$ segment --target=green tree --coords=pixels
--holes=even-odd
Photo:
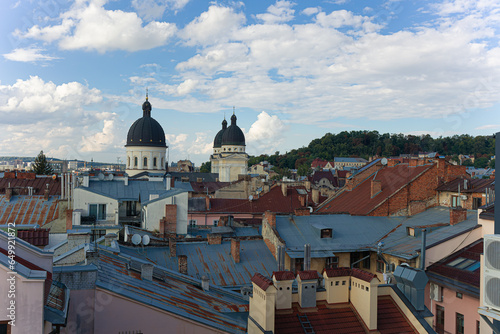
[[[310,165],[306,164],[303,164],[299,166],[297,170],[297,174],[301,176],[308,176],[310,173]]]
[[[465,159],[462,163],[462,165],[467,166],[474,166],[474,163],[470,160],[472,159]]]
[[[204,162],[200,167],[200,172],[205,173],[210,173],[211,171],[211,163],[209,160],[208,162]]]
[[[33,166],[33,171],[38,175],[48,175],[53,173],[53,169],[52,168],[48,162],[42,150],[36,158],[35,158]]]
[[[489,163],[489,168],[495,169],[495,159],[492,159]]]
[[[488,162],[489,162],[488,158],[483,157],[475,159],[474,163],[474,167],[477,168],[486,168],[488,166]]]

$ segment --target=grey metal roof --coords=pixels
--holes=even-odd
[[[235,263],[231,255],[231,241],[224,241],[219,245],[208,245],[207,242],[199,242],[177,243],[176,249],[177,255],[187,255],[188,267],[188,275],[199,279],[204,275],[208,276],[211,284],[228,287],[238,287],[251,284],[251,278],[256,271],[271,278],[273,271],[277,271],[277,262],[267,247],[263,240],[240,240],[240,263]],[[149,260],[156,264],[170,269],[176,271],[178,270],[178,257],[169,258],[169,247],[154,247],[136,248],[120,245],[120,251],[125,254]]]
[[[299,258],[304,256],[304,244],[311,243],[311,256],[319,258],[332,256],[337,252],[345,252],[369,250],[376,251],[379,240],[384,242],[383,252],[392,255],[408,259],[418,257],[421,247],[421,238],[408,236],[407,227],[420,228],[425,225],[429,231],[427,235],[427,249],[453,237],[469,232],[477,227],[477,216],[474,211],[468,211],[468,219],[455,225],[449,225],[449,208],[436,207],[411,217],[372,217],[368,216],[330,215],[296,216],[277,216],[276,221],[277,231],[286,244],[286,252],[292,258]],[[332,228],[333,238],[320,238],[320,228]]]
[[[166,190],[164,182],[139,180],[133,180],[129,179],[127,186],[122,180],[114,181],[89,181],[89,187],[82,187],[78,188],[81,189],[105,196],[122,201],[130,200],[131,201],[141,201],[141,203],[150,202],[150,195],[158,195],[161,197],[177,195],[174,188],[169,191]],[[177,192],[183,192],[183,189],[178,189]]]

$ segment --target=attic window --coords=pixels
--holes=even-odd
[[[415,228],[409,227],[407,227],[407,235],[413,237],[415,237]]]
[[[321,229],[321,238],[332,238],[332,229]]]

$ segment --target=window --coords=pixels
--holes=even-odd
[[[127,160],[127,167],[130,167],[130,157],[128,157]]]
[[[357,268],[361,267],[360,266],[359,262],[357,262],[360,258],[360,253],[356,252],[351,252],[350,255],[350,261],[351,267]],[[355,263],[356,262],[358,263]]]
[[[440,334],[443,334],[444,332],[444,317],[445,313],[444,307],[440,306],[441,305],[436,305],[436,332]]]
[[[463,297],[463,294],[459,292],[456,292],[456,297],[460,299],[464,298]]]
[[[153,166],[156,167],[157,167],[157,159],[155,156],[153,159]]]
[[[366,257],[362,262],[363,262],[363,268],[369,270],[370,268],[371,263],[370,252],[363,252],[362,255],[363,258]]]
[[[10,334],[11,332],[11,327],[8,323],[8,321],[0,321],[0,334]]]
[[[480,321],[476,321],[476,334],[480,334]]]
[[[138,165],[138,158],[136,157],[134,157],[134,167],[137,167]]]
[[[459,196],[451,196],[451,206],[454,207],[460,207],[461,205],[461,201]]]
[[[337,286],[339,286],[339,281],[336,281],[335,284]]]
[[[330,257],[326,258],[325,264],[325,268],[338,268],[339,260],[339,258],[335,256],[334,257]]]
[[[147,168],[148,166],[148,161],[147,157],[144,157],[143,162],[143,168]]]
[[[464,334],[464,315],[459,313],[456,313],[456,334]]]
[[[482,199],[480,198],[473,198],[473,204],[472,208],[473,210],[477,210],[482,204]]]
[[[342,281],[342,285],[345,286],[346,285],[346,281]]]
[[[214,227],[218,226],[218,224],[219,220],[213,220],[213,225]]]
[[[332,238],[332,229],[321,229],[321,238]]]
[[[106,218],[106,204],[90,204],[89,207],[89,216],[92,216],[96,218],[96,220],[105,220]]]
[[[134,216],[138,215],[136,202],[132,201],[126,201],[126,215],[129,216]]]
[[[190,227],[195,227],[197,224],[197,220],[190,220],[189,223]]]
[[[382,260],[378,259],[376,263],[376,271],[382,273],[384,273],[385,265],[385,264]]]

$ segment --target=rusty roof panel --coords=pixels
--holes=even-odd
[[[58,218],[59,214],[57,199],[51,198],[47,201],[44,200],[42,196],[31,196],[21,195],[12,197],[10,201],[5,200],[5,195],[0,195],[0,225],[5,225],[9,223],[15,223],[17,227],[25,225],[32,225],[36,224],[42,226]]]

